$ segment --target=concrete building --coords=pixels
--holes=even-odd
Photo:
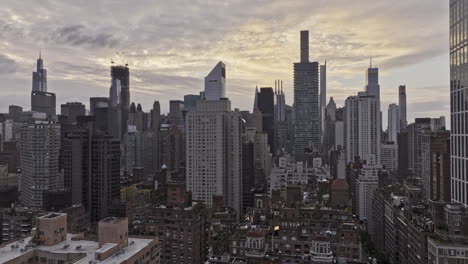
[[[183,126],[184,122],[183,112],[184,106],[184,102],[180,100],[170,100],[169,105],[170,110],[169,111],[168,118],[170,123],[176,125]]]
[[[381,146],[381,159],[380,157],[382,168],[390,172],[396,172],[398,169],[398,144],[391,142],[387,142],[389,143],[382,143]]]
[[[67,215],[60,213],[50,213],[37,219],[37,229],[33,232],[31,236],[19,241],[8,244],[4,247],[0,248],[0,262],[9,264],[18,263],[32,263],[36,262],[43,263],[151,263],[160,264],[160,249],[158,245],[158,241],[154,239],[132,238],[128,238],[128,220],[125,218],[106,218],[99,223],[99,231],[98,242],[91,240],[87,240],[77,235],[67,234]]]
[[[137,131],[136,126],[129,125],[125,139],[125,160],[124,171],[129,175],[133,175],[134,168],[142,167],[142,139],[141,132]]]
[[[461,203],[468,207],[468,197],[465,190],[468,185],[468,151],[463,142],[468,142],[468,135],[466,110],[468,110],[468,105],[465,98],[467,83],[467,70],[466,65],[468,62],[464,56],[465,52],[464,43],[468,37],[467,32],[467,28],[460,25],[466,25],[468,9],[466,8],[467,4],[465,0],[450,0],[450,83],[451,113],[451,168],[452,201]]]
[[[220,61],[205,78],[205,85],[204,100],[219,100],[222,98],[226,98],[226,65]]]
[[[388,135],[388,142],[392,142],[397,143],[397,138],[398,134],[400,131],[400,126],[401,126],[400,122],[400,118],[401,118],[399,106],[395,104],[391,104],[389,105],[388,114],[388,129],[387,127]]]
[[[172,124],[161,124],[160,131],[160,159],[161,164],[166,165],[169,172],[178,173],[181,169],[185,168],[185,135],[177,124]]]
[[[59,190],[63,188],[63,182],[59,170],[60,133],[60,125],[51,121],[38,121],[25,125],[21,131],[21,164],[22,174],[21,178],[22,184],[22,195],[21,200],[25,205],[33,207],[39,207],[43,206],[43,192]]]
[[[380,106],[379,101],[375,96],[367,94],[366,92],[359,92],[357,96],[351,96],[346,99],[345,104],[346,109],[345,126],[347,161],[349,163],[354,162],[357,157],[364,160],[371,155],[374,155],[376,164],[380,164],[381,131]]]
[[[348,183],[343,179],[336,179],[332,182],[331,187],[331,204],[332,208],[345,208],[348,206],[350,198],[349,187]]]
[[[277,154],[287,150],[289,146],[288,145],[288,124],[286,118],[286,106],[285,95],[283,91],[283,82],[278,79],[275,83],[275,107],[274,130],[275,128],[274,134],[275,140],[274,144],[275,148],[274,153]]]
[[[244,130],[243,123],[239,110],[232,111],[230,101],[226,99],[219,100],[206,100],[198,102],[196,112],[188,113],[186,118],[186,159],[187,167],[186,171],[187,189],[193,193],[193,199],[204,202],[208,207],[212,207],[213,195],[223,195],[227,206],[235,209],[238,215],[240,215],[242,203],[242,185],[241,181],[242,171],[242,131]]]
[[[25,238],[30,236],[31,231],[35,224],[35,219],[38,213],[38,212],[32,210],[24,207],[13,207],[0,210],[0,217],[2,225],[1,235],[1,239],[0,244],[4,244],[15,240]]]
[[[422,175],[421,173],[425,194],[425,198],[429,200],[450,202],[451,199],[450,194],[451,190],[450,185],[450,131],[439,131],[437,132],[427,133],[422,135],[421,152],[421,165]]]
[[[371,215],[371,207],[374,196],[374,193],[378,186],[379,180],[378,174],[382,167],[377,163],[374,155],[370,155],[366,160],[368,163],[363,165],[356,183],[357,208],[356,212],[358,213],[360,220],[369,220]]]
[[[309,62],[309,31],[301,31],[301,57],[300,63],[294,63],[294,112],[295,116],[294,131],[294,153],[297,161],[306,161],[306,150],[312,146],[317,149],[319,147],[321,139],[320,134],[320,116],[319,93],[319,66],[318,62]]]

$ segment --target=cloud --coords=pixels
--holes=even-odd
[[[12,74],[16,72],[17,66],[16,62],[8,57],[4,55],[0,54],[0,74]]]

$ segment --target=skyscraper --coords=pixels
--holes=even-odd
[[[36,72],[33,72],[32,85],[32,91],[35,92],[47,92],[47,70],[43,68],[43,60],[41,56],[41,53],[39,53],[39,57],[37,60],[37,65]]]
[[[274,145],[276,149],[272,151],[277,154],[283,149],[287,149],[288,133],[288,125],[286,119],[286,106],[285,95],[283,91],[283,82],[278,79],[275,83],[275,98],[276,96],[275,105],[275,112],[274,125],[275,129],[274,133],[275,141]]]
[[[37,112],[46,113],[48,118],[52,117],[56,115],[56,98],[54,93],[47,92],[47,70],[43,68],[43,60],[40,53],[37,62],[37,67],[36,72],[33,72],[32,84],[31,101],[31,110]]]
[[[374,155],[376,164],[380,164],[381,131],[380,116],[380,105],[378,99],[374,96],[370,95],[365,92],[359,92],[357,96],[351,96],[347,98],[345,102],[346,108],[346,116],[345,120],[346,124],[346,142],[347,162],[354,162],[355,158],[358,157],[362,160],[364,160],[371,155]]]
[[[33,207],[39,207],[43,206],[43,193],[46,191],[55,191],[63,188],[60,183],[59,168],[60,132],[60,125],[54,122],[48,121],[36,121],[24,126],[21,131],[21,158],[22,180],[22,200],[25,205]]]
[[[375,96],[380,102],[380,88],[379,81],[378,68],[373,68],[372,65],[372,61],[370,66],[366,71],[366,82],[365,91],[370,95]]]
[[[274,93],[272,87],[261,87],[258,96],[258,108],[262,113],[262,126],[263,130],[268,134],[268,144],[270,145],[270,149],[274,152],[275,151],[274,142],[274,103]]]
[[[220,61],[205,78],[205,91],[204,95],[206,100],[218,100],[221,98],[226,98],[226,65]]]
[[[397,138],[398,134],[400,131],[400,109],[398,105],[394,104],[390,104],[389,106],[388,113],[388,141],[391,142],[397,143]]]
[[[207,206],[211,207],[213,202],[213,195],[220,195],[224,196],[225,205],[235,209],[239,218],[242,204],[242,184],[241,180],[242,172],[242,135],[243,125],[241,114],[238,110],[232,111],[230,102],[227,98],[221,100],[207,100],[199,101],[197,105],[197,112],[192,112],[187,114],[186,129],[186,161],[187,167],[186,177],[187,189],[192,192],[194,200],[199,200],[204,202]]]
[[[468,142],[467,116],[465,112],[468,110],[468,105],[466,102],[466,95],[468,94],[466,77],[468,72],[466,66],[468,61],[464,55],[466,51],[465,45],[459,45],[468,39],[468,28],[461,25],[466,25],[468,18],[467,0],[450,0],[450,87],[451,109],[451,138],[450,142],[451,146],[451,197],[453,202],[459,202],[468,207],[468,151],[463,142]]]
[[[115,78],[117,79],[112,79],[112,83],[110,88],[109,97],[110,105],[113,107],[117,107],[120,105],[121,89],[121,83],[120,79]]]
[[[123,110],[127,110],[128,112],[130,105],[130,100],[129,79],[129,69],[126,64],[125,66],[121,65],[116,65],[118,66],[111,66],[111,71],[112,85],[116,84],[117,86],[116,80],[120,80],[120,103]]]
[[[151,125],[153,133],[153,139],[152,144],[153,154],[152,152],[153,160],[153,166],[155,167],[151,168],[151,169],[153,173],[159,170],[161,165],[160,162],[160,136],[161,114],[160,105],[159,101],[154,101],[153,106],[152,112]]]
[[[326,82],[326,81],[326,61],[324,65],[320,65],[320,103],[321,123],[321,130],[322,136],[325,129],[324,127],[325,125],[326,110],[327,104]]]
[[[319,66],[318,62],[309,62],[309,36],[308,31],[301,31],[301,61],[298,63],[294,63],[294,101],[295,113],[294,140],[294,152],[296,160],[301,161],[306,159],[305,151],[312,143],[316,149],[319,147],[320,141],[320,117],[319,94],[319,80],[318,76]]]
[[[406,130],[407,124],[407,105],[406,90],[406,86],[404,85],[400,85],[399,88],[399,98],[400,122],[400,131],[402,131]]]

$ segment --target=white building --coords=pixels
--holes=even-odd
[[[305,184],[309,182],[313,178],[314,174],[314,169],[307,167],[305,163],[301,162],[296,162],[292,161],[289,157],[280,157],[278,166],[274,166],[271,171],[270,177],[268,179],[269,191],[269,195],[271,195],[272,190],[278,190],[285,191],[287,186],[291,184]]]
[[[398,105],[394,104],[390,104],[389,106],[388,113],[388,129],[387,127],[388,133],[388,141],[397,143],[397,138],[398,134],[400,131],[400,109]]]
[[[378,187],[378,174],[381,169],[381,165],[378,165],[375,160],[376,160],[374,155],[371,155],[366,158],[367,164],[363,165],[363,167],[356,182],[356,194],[358,202],[357,203],[357,210],[360,220],[369,219],[370,215],[371,207],[375,191]]]
[[[25,205],[33,207],[41,207],[43,204],[43,192],[58,190],[63,188],[59,171],[60,130],[60,124],[49,121],[37,121],[26,125],[22,128],[21,135],[21,149],[20,153],[22,174],[21,178],[22,184],[22,200]]]
[[[398,146],[396,143],[390,142],[388,143],[382,143],[381,148],[381,164],[384,169],[391,172],[394,172],[398,170]]]
[[[205,78],[205,90],[204,92],[205,100],[218,100],[222,98],[226,98],[226,65],[220,61]]]
[[[203,201],[209,208],[212,204],[213,195],[223,195],[225,200],[226,205],[235,209],[239,216],[241,211],[242,185],[241,179],[242,157],[242,132],[244,124],[240,113],[236,108],[235,112],[231,110],[231,104],[229,100],[223,99],[224,100],[202,101],[197,102],[197,111],[188,113],[186,117],[186,153],[187,189],[192,192],[193,198],[195,200]]]
[[[365,92],[359,92],[357,96],[351,96],[347,98],[345,103],[346,107],[346,116],[345,120],[346,134],[346,142],[347,162],[353,162],[356,157],[358,157],[363,160],[373,154],[376,159],[376,163],[380,164],[381,131],[380,107],[379,100],[374,96],[370,95]]]

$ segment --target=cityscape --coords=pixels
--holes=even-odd
[[[0,70],[2,95],[0,103],[0,263],[17,264],[121,263],[132,264],[285,264],[294,263],[317,264],[468,264],[468,77],[468,0],[426,1],[410,0],[392,4],[358,0],[364,6],[360,13],[346,1],[335,0],[306,3],[225,1],[220,3],[158,2],[146,5],[107,1],[65,5],[61,2],[31,3],[10,0],[0,4]],[[353,40],[359,30],[384,39],[372,43],[372,38]],[[382,32],[375,28],[391,21],[399,29]],[[399,44],[403,35],[398,30],[415,38]],[[355,18],[367,12],[373,16],[368,21]],[[33,45],[38,55],[20,51]],[[320,27],[305,23],[310,19],[319,21]],[[144,19],[135,15],[139,12],[152,14]],[[297,16],[279,15],[289,10]],[[230,36],[221,40],[212,35]],[[383,48],[394,54],[390,58]]]

